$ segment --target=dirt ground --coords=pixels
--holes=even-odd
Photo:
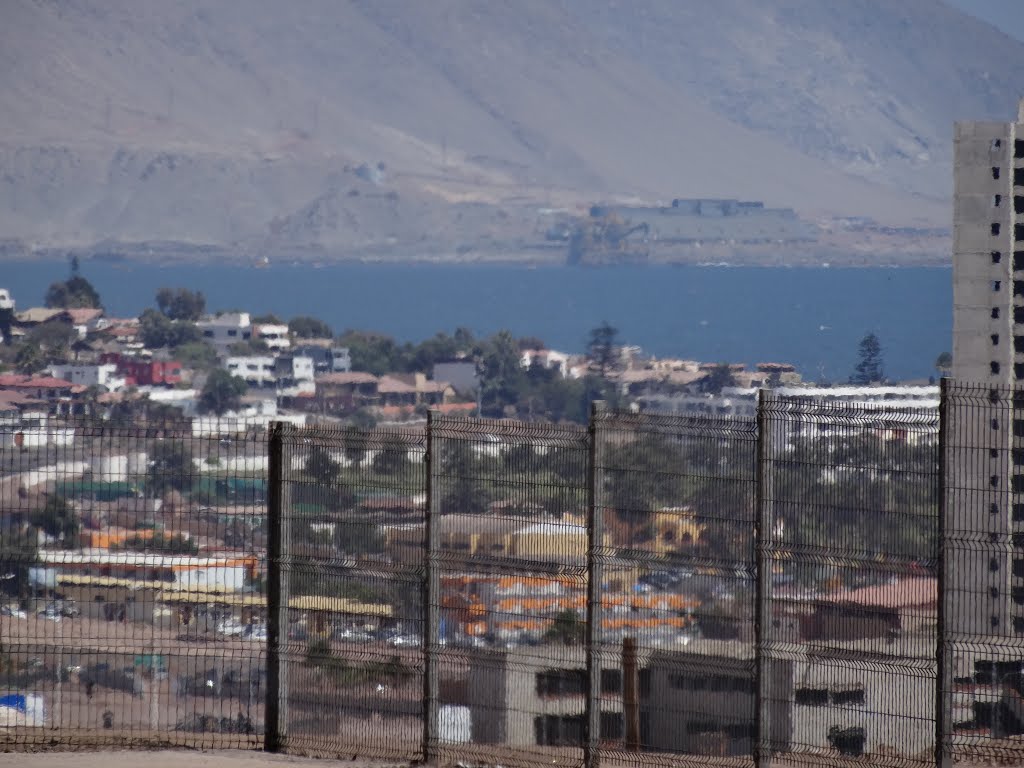
[[[0,767],[37,768],[137,768],[141,766],[148,768],[276,768],[280,766],[315,768],[330,768],[338,766],[349,768],[385,768],[393,764],[361,761],[355,762],[304,758],[234,750],[220,750],[205,752],[180,750],[150,751],[126,751],[83,752],[0,753]]]

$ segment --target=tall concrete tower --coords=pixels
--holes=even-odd
[[[1020,103],[1017,122],[966,122],[955,125],[953,252],[954,291],[953,378],[981,385],[974,406],[950,409],[953,454],[947,459],[949,490],[946,526],[951,536],[951,566],[948,575],[946,616],[949,628],[963,638],[1024,637],[1024,101]],[[1010,387],[1021,389],[1022,399],[1004,395]]]

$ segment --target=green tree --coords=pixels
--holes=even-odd
[[[50,320],[37,326],[31,330],[26,338],[26,342],[37,345],[43,353],[43,358],[47,364],[66,362],[70,355],[70,347],[79,336],[73,327],[67,323],[54,320]]]
[[[343,440],[343,449],[346,460],[359,469],[366,456],[369,439],[368,430],[357,427],[346,430]]]
[[[307,476],[316,483],[323,484],[333,483],[337,478],[341,466],[334,461],[329,452],[321,446],[314,446],[306,460],[304,469]]]
[[[383,443],[379,451],[374,455],[371,465],[374,472],[378,474],[391,475],[401,474],[409,465],[408,454],[409,448],[401,438],[389,437]]]
[[[947,377],[951,374],[953,363],[952,353],[948,352],[943,352],[937,357],[934,365],[940,377]]]
[[[194,370],[209,371],[215,369],[218,365],[217,353],[214,347],[204,340],[197,340],[178,345],[173,348],[174,358],[185,367]]]
[[[334,335],[329,325],[317,318],[309,316],[296,316],[290,320],[288,324],[289,332],[296,337],[305,339],[314,338],[330,338]]]
[[[397,345],[393,338],[377,333],[350,330],[345,332],[338,340],[339,345],[349,348],[353,370],[367,372],[377,376],[390,372],[402,372],[407,370],[406,362],[411,348],[407,345],[404,347]]]
[[[197,543],[181,534],[173,534],[169,535],[162,532],[155,532],[151,538],[137,534],[126,538],[121,548],[125,550],[144,552],[157,552],[170,555],[176,554],[189,555],[198,555],[199,547]]]
[[[173,320],[162,313],[152,309],[147,309],[139,316],[140,323],[139,336],[144,345],[150,349],[156,349],[170,347],[175,348],[190,343],[196,343],[202,340],[201,332],[192,322],[180,320]]]
[[[73,548],[77,543],[77,539],[80,528],[80,522],[77,515],[65,498],[60,496],[49,496],[43,507],[35,512],[31,517],[31,523],[40,528],[47,534],[61,542],[67,548]]]
[[[556,614],[553,622],[544,635],[545,640],[551,642],[560,642],[566,645],[576,645],[584,643],[585,631],[585,625],[576,610],[568,609]]]
[[[173,288],[163,287],[156,293],[156,302],[160,312],[173,321],[187,321],[194,322],[200,319],[205,310],[206,302],[204,294],[200,291],[194,292],[184,288]]]
[[[14,317],[14,310],[11,308],[0,308],[0,338],[5,346],[10,346],[12,341],[12,328]]]
[[[39,344],[35,342],[26,340],[22,342],[17,349],[14,358],[14,364],[16,369],[20,372],[26,374],[33,374],[39,371],[45,367],[47,363],[45,354]]]
[[[850,383],[857,385],[879,384],[885,381],[882,346],[877,336],[873,333],[867,333],[860,342],[858,349],[858,361],[854,373],[850,378]]]
[[[730,366],[725,363],[720,363],[711,368],[699,382],[699,387],[702,392],[717,395],[721,393],[724,388],[737,386],[736,379]]]
[[[195,471],[192,454],[187,444],[183,441],[163,439],[155,442],[150,452],[150,462],[148,474],[148,488],[155,496],[170,490],[187,491],[192,488]]]
[[[619,331],[606,321],[590,331],[587,347],[587,351],[591,366],[601,378],[605,378],[610,370],[614,369],[616,362],[616,350]]]
[[[526,373],[522,367],[518,344],[510,332],[500,331],[487,340],[483,347],[480,361],[481,415],[500,418],[504,416],[506,408],[515,406],[519,401],[526,382]]]
[[[55,282],[50,285],[44,299],[45,306],[49,308],[96,308],[103,309],[99,294],[88,280],[80,275],[77,257],[71,261],[71,275],[68,280],[61,282]]]
[[[272,313],[267,313],[252,317],[251,322],[254,324],[281,325],[285,323],[276,315]]]
[[[37,535],[34,529],[13,527],[0,536],[0,588],[9,596],[27,599],[31,593],[29,578],[29,569],[38,563]]]
[[[234,376],[224,369],[214,369],[208,376],[198,400],[198,409],[200,413],[220,416],[229,411],[236,411],[241,406],[241,398],[246,392],[248,388],[244,380]]]

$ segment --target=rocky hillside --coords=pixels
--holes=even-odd
[[[944,226],[948,218],[952,121],[960,118],[1009,118],[1024,83],[1024,45],[936,0],[718,0],[711,4],[669,0],[515,0],[511,2],[368,0],[251,0],[243,5],[149,0],[7,0],[0,30],[0,236],[38,246],[153,240],[257,249],[316,246],[330,252],[405,247],[455,248],[464,241],[513,240],[539,231],[538,208],[580,206],[597,199],[666,200],[676,196],[741,196],[797,208],[805,216],[864,215],[895,225]]]

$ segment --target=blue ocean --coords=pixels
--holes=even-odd
[[[627,266],[614,267],[342,264],[333,266],[277,265],[260,268],[220,265],[163,267],[149,264],[85,260],[80,270],[99,290],[109,315],[133,315],[152,305],[159,287],[186,287],[204,292],[209,310],[239,309],[287,318],[301,314],[319,316],[337,332],[350,328],[380,331],[402,340],[416,341],[464,325],[480,335],[506,328],[518,336],[539,336],[553,349],[582,352],[590,329],[605,321],[619,329],[621,340],[656,355],[720,362],[791,362],[811,380],[846,381],[856,362],[857,343],[868,331],[876,333],[883,344],[886,373],[894,381],[932,377],[936,356],[951,349],[952,303],[950,268],[785,268],[775,267]],[[19,308],[40,305],[49,283],[68,277],[67,262],[0,263],[0,286],[11,290]]]

